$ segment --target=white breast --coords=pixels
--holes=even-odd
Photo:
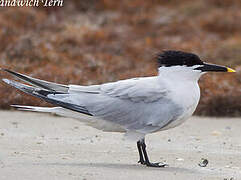
[[[173,86],[169,87],[172,89],[170,96],[175,103],[182,107],[183,107],[184,110],[182,115],[178,117],[178,119],[172,122],[167,126],[160,130],[164,130],[172,128],[177,126],[181,124],[189,118],[194,112],[198,104],[200,97],[200,89],[198,83],[193,81],[188,81],[190,82],[176,83],[172,83]]]

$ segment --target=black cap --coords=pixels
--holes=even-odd
[[[166,66],[164,67],[176,66],[180,65],[181,66],[190,66],[199,65],[203,65],[203,63],[200,58],[196,55],[195,54],[181,51],[177,51],[169,50],[167,51],[163,51],[162,53],[158,54],[158,56],[157,58],[159,67]]]

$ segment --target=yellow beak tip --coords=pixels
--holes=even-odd
[[[228,68],[227,67],[227,72],[236,72],[234,69]]]

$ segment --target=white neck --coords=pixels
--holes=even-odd
[[[201,75],[202,75],[201,71],[197,71],[193,69],[196,67],[194,67],[172,66],[174,67],[160,67],[159,70],[159,75],[158,77],[160,81],[160,83],[165,83],[166,87],[170,90],[169,92],[169,96],[170,98],[171,96],[175,103],[184,108],[185,110],[184,112],[175,123],[170,124],[167,128],[175,127],[191,116],[195,110],[198,104],[200,97],[200,87],[199,89],[198,81]]]
[[[174,66],[172,67],[159,67],[158,71],[161,78],[165,78],[170,80],[183,82],[184,81],[190,81],[197,82],[201,76],[203,74],[199,71],[192,70],[196,67],[188,67],[178,66]]]

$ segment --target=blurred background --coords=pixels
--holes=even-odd
[[[171,49],[189,51],[197,54],[205,61],[231,67],[237,70],[237,73],[210,73],[200,79],[201,91],[201,100],[195,114],[206,116],[241,116],[241,0],[171,0],[167,1],[161,0],[124,0],[120,1],[106,0],[64,0],[64,7],[24,7],[18,8],[0,7],[0,67],[6,68],[38,78],[65,84],[78,84],[87,85],[96,84],[139,76],[148,76],[157,74],[155,56],[159,51]],[[0,82],[0,109],[10,109],[10,104],[49,105],[40,100],[21,93]],[[0,72],[0,77],[7,77],[6,73]]]

